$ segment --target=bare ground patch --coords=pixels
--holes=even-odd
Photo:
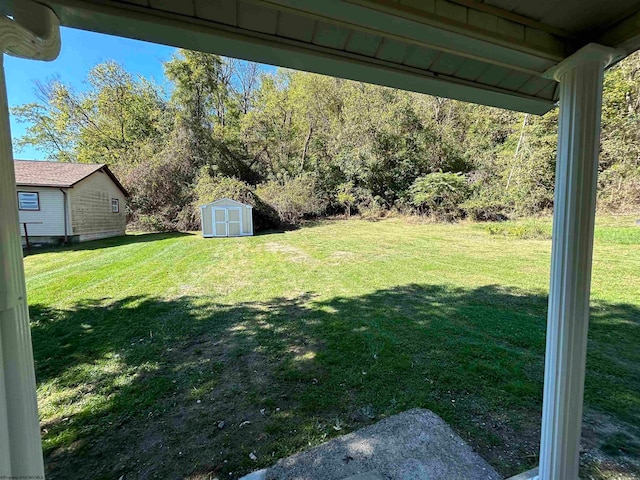
[[[358,257],[357,253],[346,251],[335,251],[331,253],[328,259],[331,265],[337,265],[349,263],[355,261]]]
[[[269,242],[264,244],[265,250],[271,253],[275,253],[279,254],[289,261],[296,263],[307,263],[312,261],[313,259],[310,255],[303,250],[294,246],[276,242]]]
[[[586,480],[634,480],[640,478],[640,428],[618,421],[607,415],[589,410],[584,414],[582,438],[582,464],[584,465],[582,478]]]
[[[636,480],[640,478],[640,444],[634,439],[638,438],[637,428],[617,421],[606,415],[590,411],[584,414],[581,447],[581,459],[580,478],[584,480]],[[472,433],[466,436],[465,440],[491,464],[510,465],[507,476],[529,470],[538,464],[540,441],[540,423],[538,418],[532,418],[524,412],[518,416],[518,421],[514,423],[513,418],[514,411],[504,415],[475,416],[474,423],[490,437],[495,436],[499,441],[478,441],[478,437]]]

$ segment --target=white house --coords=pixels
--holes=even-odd
[[[16,187],[20,228],[24,243],[37,243],[78,242],[121,235],[125,234],[126,220],[125,204],[128,193],[106,165],[20,160],[16,160],[14,164],[16,175]]]

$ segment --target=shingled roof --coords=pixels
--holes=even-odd
[[[92,164],[23,160],[15,160],[14,162],[16,181],[16,185],[21,186],[33,186],[67,188],[71,188],[80,181],[98,171],[106,173],[124,194],[128,197],[128,193],[107,166],[103,164]]]

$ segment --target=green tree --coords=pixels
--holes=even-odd
[[[346,182],[338,186],[337,197],[338,202],[345,207],[347,217],[351,217],[351,209],[356,199],[354,190],[354,186],[352,182]]]
[[[464,176],[460,173],[442,172],[433,172],[417,179],[410,188],[411,203],[423,214],[429,214],[437,218],[447,220],[453,220],[462,216],[462,210],[461,206],[465,200],[469,198],[469,186]]]

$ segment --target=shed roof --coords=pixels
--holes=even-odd
[[[14,164],[16,180],[16,185],[21,186],[33,186],[67,188],[71,188],[80,181],[86,178],[96,172],[101,171],[107,174],[120,190],[127,196],[130,195],[115,176],[105,164],[90,164],[78,163],[56,162],[32,160],[15,160]]]
[[[221,202],[231,202],[240,206],[245,206],[253,209],[252,205],[247,204],[231,199],[227,197],[223,197],[202,205],[200,205],[200,208],[204,208],[204,207],[217,204]]]

